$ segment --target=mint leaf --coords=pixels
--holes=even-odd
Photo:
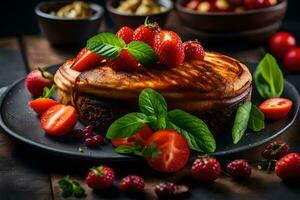
[[[237,112],[235,118],[234,124],[232,129],[232,133],[233,143],[236,144],[240,141],[244,134],[248,126],[252,104],[251,102],[248,102],[238,107]]]
[[[114,34],[112,33],[101,33],[89,39],[87,42],[86,48],[90,50],[92,52],[100,55],[104,58],[110,60],[111,60],[118,57],[122,49],[126,46],[125,42]]]
[[[256,132],[259,131],[263,130],[265,127],[264,115],[257,106],[253,105],[252,104],[251,113],[250,111],[250,116],[248,124],[248,128]]]
[[[157,150],[156,143],[152,142],[150,142],[142,151],[142,153],[141,151],[143,157],[145,158],[149,158],[147,157],[151,156],[151,159],[154,160],[156,160],[161,154],[161,152],[158,148]]]
[[[85,191],[77,181],[73,180],[68,176],[65,176],[64,178],[59,181],[59,186],[62,191],[62,196],[66,198],[69,197],[73,195],[78,198],[84,197],[86,196]]]
[[[144,65],[147,64],[153,64],[157,62],[157,57],[152,48],[147,44],[143,42],[139,41],[132,41],[134,42],[130,42],[127,46],[127,48],[131,55],[140,63]]]
[[[135,152],[140,152],[142,147],[141,146],[140,142],[138,141],[137,141],[133,144],[135,145],[129,146],[125,145],[121,145],[115,149],[116,152],[122,154],[135,153],[139,155],[140,154]]]
[[[106,136],[108,139],[117,138],[123,138],[131,136],[135,134],[140,131],[143,126],[147,123],[151,122],[152,118],[147,117],[145,114],[136,112],[134,113],[130,113],[118,119],[111,124],[107,132]]]
[[[202,152],[214,152],[216,148],[216,143],[214,138],[206,124],[201,120],[195,116],[192,115],[188,113],[178,109],[176,109],[169,112],[168,111],[167,122],[167,128],[174,129],[183,134],[184,136],[187,140],[191,149]]]
[[[57,86],[54,84],[53,84],[50,89],[47,87],[43,88],[43,96],[41,97],[47,98],[51,98],[56,90],[57,90]]]
[[[282,72],[275,58],[270,54],[266,54],[262,60],[260,62],[254,74],[254,78],[256,87],[259,93],[262,97],[266,99],[269,98],[280,97],[284,89],[284,80]]]

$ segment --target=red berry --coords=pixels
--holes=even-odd
[[[89,138],[93,137],[93,129],[94,129],[93,125],[90,125],[86,126],[83,130],[84,136],[85,138]]]
[[[243,3],[244,3],[244,7],[247,9],[254,9],[263,8],[264,6],[264,0],[244,0]]]
[[[228,164],[226,169],[229,174],[234,178],[239,179],[248,178],[251,174],[251,170],[252,172],[251,166],[244,160],[234,160]]]
[[[278,32],[273,35],[270,40],[270,49],[273,55],[277,56],[279,58],[283,58],[286,53],[291,49],[294,47],[296,47],[296,40],[294,36],[290,33],[286,32]]]
[[[92,52],[86,48],[83,48],[78,54],[75,58],[73,62],[72,69],[80,72],[84,71],[89,70],[98,66],[102,63],[104,59],[99,55],[95,53]]]
[[[262,153],[262,156],[266,159],[270,160],[274,159],[277,160],[290,153],[291,151],[291,150],[290,146],[285,143],[281,141],[275,141],[271,143],[267,145],[266,145]]]
[[[104,189],[108,188],[112,186],[115,180],[115,174],[112,168],[102,165],[100,166],[91,168],[86,178],[85,179],[86,184],[91,188],[94,189]]]
[[[145,25],[142,25],[135,29],[134,33],[133,34],[133,40],[136,41],[140,41],[144,42],[152,47],[153,45],[154,38],[157,33],[159,33],[160,29],[159,25],[156,23],[149,23],[146,18]]]
[[[277,4],[277,0],[264,0],[263,3],[264,6],[266,7],[273,6]]]
[[[123,39],[126,44],[130,43],[133,39],[133,37],[134,31],[130,28],[126,26],[125,26],[120,29],[119,30],[116,34],[119,38]]]
[[[138,61],[136,61],[134,57],[130,54],[128,50],[125,49],[121,51],[119,56],[111,61],[110,60],[109,65],[112,69],[119,70],[132,71],[137,69],[139,64]]]
[[[141,192],[143,189],[145,184],[144,183],[144,179],[142,177],[134,175],[130,175],[125,177],[120,181],[120,190],[124,192]]]
[[[199,42],[195,41],[186,41],[188,42],[184,42],[183,44],[185,52],[185,60],[199,60],[203,61],[205,56],[205,51],[204,49]]]
[[[85,143],[87,147],[92,148],[96,147],[98,144],[96,140],[95,140],[91,137],[85,139]]]
[[[101,135],[96,135],[91,138],[99,145],[103,143],[104,141],[104,137]]]
[[[292,49],[288,50],[284,57],[284,65],[287,69],[291,71],[300,72],[300,49],[299,47],[295,48],[297,47],[293,48],[290,48]]]
[[[191,173],[193,177],[194,178],[199,181],[204,182],[212,182],[214,181],[220,176],[221,172],[221,167],[219,162],[214,158],[205,156],[200,156],[202,157],[197,158],[194,162],[191,169]]]
[[[300,179],[300,155],[296,153],[290,153],[282,158],[278,161],[276,163],[275,168],[275,172],[277,175],[279,177],[284,180],[291,180]]]
[[[159,184],[155,186],[155,192],[158,197],[163,199],[164,198],[169,198],[175,196],[176,185],[173,183],[169,182],[165,182],[163,183],[159,183]]]
[[[50,73],[41,69],[37,70],[34,70],[28,74],[25,82],[26,86],[26,87],[31,94],[35,97],[37,97],[42,96],[43,92],[43,89],[46,87],[51,88],[51,87],[53,83],[53,75]]]
[[[185,57],[183,44],[180,38],[175,32],[169,31],[162,31],[156,35],[154,39],[154,43],[153,46],[154,50],[158,57],[160,63],[165,65],[169,67],[175,67],[183,63]]]
[[[76,130],[72,130],[74,131],[72,132],[75,137],[78,138],[84,138],[85,136],[84,132],[82,131],[84,130],[78,129],[74,129]]]

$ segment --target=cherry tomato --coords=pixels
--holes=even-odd
[[[73,63],[72,69],[80,72],[91,69],[100,65],[103,60],[103,59],[100,55],[93,53],[86,48],[83,48],[78,54],[74,60],[74,65]]]
[[[40,116],[44,113],[51,107],[55,105],[56,105],[60,104],[56,101],[48,98],[38,98],[36,99],[31,101],[27,104]]]
[[[41,122],[41,126],[47,134],[54,136],[58,136],[63,135],[70,132],[73,128],[77,122],[78,116],[74,107],[70,106],[62,105],[55,105],[48,109],[42,116],[40,122]]]
[[[289,113],[291,109],[293,104],[291,100],[283,98],[272,98],[263,102],[259,107],[259,108],[264,114],[267,119],[278,120],[284,118]]]
[[[287,69],[291,71],[295,71],[300,72],[300,48],[293,48],[291,49],[285,54],[284,59],[284,65]]]
[[[279,58],[283,58],[286,52],[292,48],[296,46],[296,40],[294,36],[290,33],[286,32],[278,32],[271,37],[270,42],[270,49],[273,55],[277,56]]]
[[[135,135],[130,137],[124,138],[113,138],[111,141],[112,145],[115,147],[117,147],[121,145],[130,146],[131,146],[137,141],[141,142],[141,145],[144,146],[146,145],[148,139],[152,134],[153,132],[151,128],[146,124],[145,124],[143,128]]]
[[[179,133],[174,130],[161,130],[156,132],[148,139],[148,143],[153,142],[156,144],[156,148],[162,152],[156,159],[152,159],[152,157],[148,157],[147,160],[150,166],[154,169],[161,172],[169,172],[167,173],[175,172],[183,168],[189,160],[190,152],[189,146],[185,138]]]

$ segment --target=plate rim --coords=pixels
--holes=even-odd
[[[73,152],[66,151],[61,149],[56,149],[40,143],[31,140],[11,130],[5,123],[2,114],[3,103],[9,92],[17,85],[21,82],[25,80],[26,77],[24,77],[18,80],[17,80],[8,86],[0,87],[2,88],[6,88],[4,92],[0,95],[0,125],[6,133],[19,141],[23,143],[28,144],[33,147],[43,151],[49,153],[62,157],[65,157],[82,160],[99,160],[112,162],[133,161],[137,161],[141,159],[136,156],[132,155],[125,156],[121,158],[103,157],[101,158],[93,156],[87,156],[84,154],[76,154]],[[220,156],[229,155],[249,150],[264,144],[272,140],[282,134],[288,129],[289,129],[296,119],[298,115],[300,107],[300,102],[298,101],[297,102],[294,115],[290,122],[283,128],[275,134],[257,142],[251,144],[220,152],[205,153],[212,156]],[[298,100],[299,100],[300,96],[297,90],[293,84],[288,81],[289,80],[284,79],[284,86],[288,85],[292,89]],[[189,158],[192,159],[196,157],[196,155]],[[58,65],[54,65],[49,67],[54,67]]]

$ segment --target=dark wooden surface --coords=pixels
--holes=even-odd
[[[85,162],[66,159],[49,155],[27,147],[8,137],[2,129],[0,129],[0,199],[28,199],[32,200],[49,199],[62,199],[57,183],[59,179],[68,174],[74,177],[78,180],[83,183],[83,179],[87,171],[91,166],[101,164],[98,162]],[[146,178],[146,186],[144,194],[136,196],[130,196],[118,193],[117,185],[108,192],[93,192],[87,188],[87,199],[155,199],[153,188],[156,182],[168,180],[178,182],[182,182],[191,186],[191,192],[182,198],[193,200],[199,199],[208,200],[231,199],[229,200],[244,199],[290,199],[294,200],[299,199],[300,195],[299,186],[283,184],[273,173],[269,174],[255,169],[251,179],[244,182],[234,182],[230,178],[223,176],[213,184],[209,185],[202,185],[191,181],[188,177],[188,168],[185,169],[173,175],[165,175],[157,173],[150,169],[146,163],[107,163],[116,169],[118,180],[123,176],[130,174],[139,174]],[[0,38],[0,87],[7,85],[24,76],[29,71],[41,66],[47,66],[64,62],[65,60],[74,56],[76,52],[72,52],[55,49],[41,36],[24,36],[21,38]],[[251,62],[255,63],[263,56],[266,51],[263,47],[256,47],[237,51],[226,51],[225,53],[229,54],[245,62]],[[280,138],[290,144],[296,151],[300,152],[300,118],[298,118],[295,124],[284,134]],[[229,156],[220,158],[224,165],[228,160],[236,158],[241,158],[255,161],[260,159],[261,147],[252,150]],[[294,83],[299,90],[300,88],[300,75],[288,73],[286,77]],[[291,28],[294,33],[300,35],[299,29],[295,29],[293,24]],[[168,26],[172,27],[172,23]],[[218,49],[221,51],[225,49]]]

